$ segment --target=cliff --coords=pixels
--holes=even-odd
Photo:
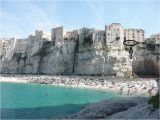
[[[123,50],[116,48],[109,49],[105,44],[105,43],[98,42],[98,44],[90,46],[85,46],[82,44],[79,45],[79,48],[76,55],[75,73],[75,74],[86,75],[112,75],[123,76],[121,77],[127,76],[127,72],[132,72],[130,61],[130,60],[128,57],[128,53],[124,50]]]
[[[120,77],[131,77],[132,73],[139,75],[143,75],[147,74],[152,75],[158,75],[159,71],[159,65],[158,67],[159,59],[159,54],[154,54],[146,49],[142,49],[142,48],[134,50],[134,55],[133,62],[129,57],[128,52],[124,49],[119,47],[113,46],[110,48],[103,42],[98,42],[95,44],[89,40],[77,41],[65,41],[62,46],[53,46],[51,42],[44,42],[41,48],[34,53],[31,57],[28,52],[20,53],[14,53],[14,54],[11,60],[5,60],[1,61],[1,73],[24,74],[38,74],[59,75],[57,74],[64,75],[90,75],[99,76],[108,75],[112,75]],[[133,71],[132,70],[133,67]]]
[[[138,75],[139,76],[159,76],[159,71],[160,73],[159,69],[160,67],[159,62],[160,64],[159,54],[159,50],[158,52],[154,50],[152,50],[146,45],[142,47],[138,46],[137,47],[134,51],[132,65],[133,70],[134,74]]]

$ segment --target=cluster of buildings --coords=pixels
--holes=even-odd
[[[144,30],[140,29],[127,29],[123,27],[120,23],[113,23],[105,26],[105,30],[98,30],[85,28],[79,29],[81,30],[65,31],[63,30],[63,26],[55,28],[52,29],[51,32],[47,32],[40,30],[36,30],[34,35],[29,35],[28,38],[19,39],[11,38],[1,38],[0,43],[0,55],[1,59],[11,59],[14,53],[21,53],[26,52],[31,56],[35,53],[42,47],[42,43],[46,41],[50,41],[51,42],[53,46],[62,46],[64,42],[73,41],[79,41],[79,43],[83,43],[84,42],[84,38],[87,34],[92,40],[92,42],[95,46],[98,42],[105,43],[108,47],[112,47],[114,46],[123,49],[124,47],[123,43],[124,39],[128,40],[135,40],[141,43],[152,41],[156,44],[156,46],[159,46],[160,42],[160,34],[153,35],[152,34],[150,38],[145,39],[145,34]],[[156,48],[159,49],[158,47]]]

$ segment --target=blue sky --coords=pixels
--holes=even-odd
[[[61,0],[57,1],[53,0],[0,0],[0,37],[22,37],[22,38],[26,37],[30,34],[34,33],[36,29],[44,30],[50,32],[52,28],[59,26],[64,26],[65,30],[79,29],[83,27],[86,27],[100,29],[104,29],[106,24],[117,23],[121,23],[123,27],[128,28],[139,28],[144,29],[147,37],[152,34],[160,32],[160,0],[96,0],[91,0],[93,1],[87,0],[80,1],[72,0]]]

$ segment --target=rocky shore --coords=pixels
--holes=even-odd
[[[107,100],[99,101],[101,102],[91,104],[82,109],[81,111],[75,114],[71,115],[65,117],[65,119],[159,119],[160,117],[159,108],[155,108],[151,105],[148,104],[149,97],[124,97],[122,98],[116,98]]]
[[[105,91],[110,90],[117,92],[117,94],[134,95],[155,95],[158,90],[158,87],[155,78],[136,78],[132,79],[118,78],[110,76],[101,76],[97,77],[85,76],[55,76],[37,75],[1,75],[0,77],[0,81],[13,82],[24,82],[29,83],[48,84],[61,86],[72,87],[84,88],[101,90]]]

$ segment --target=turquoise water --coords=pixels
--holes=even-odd
[[[31,84],[19,83],[13,83],[1,82],[1,97],[0,102],[1,114],[2,118],[55,118],[60,117],[74,113],[78,112],[83,107],[88,104],[91,103],[110,98],[117,97],[117,94],[113,92],[104,92],[96,90],[86,89],[82,89],[66,87],[62,87],[49,85]]]

